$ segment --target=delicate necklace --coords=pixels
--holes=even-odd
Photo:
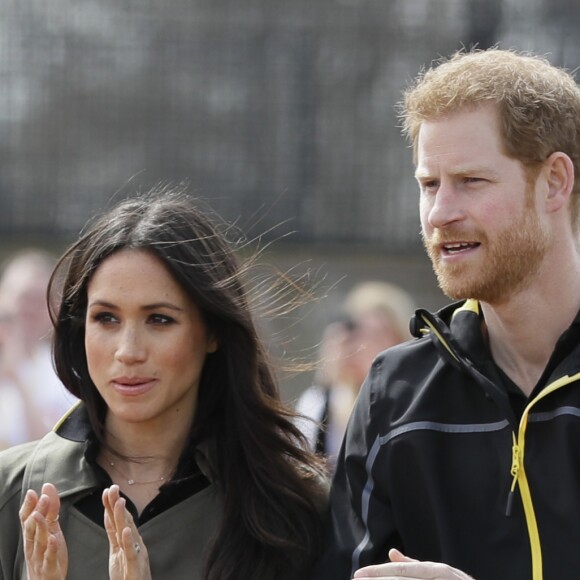
[[[161,484],[166,481],[167,477],[169,477],[170,473],[153,480],[147,481],[137,481],[131,478],[129,478],[117,467],[113,461],[109,461],[109,466],[126,480],[127,484],[131,486],[136,485],[144,485],[156,483],[160,483]]]

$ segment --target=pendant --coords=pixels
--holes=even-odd
[[[129,485],[133,485],[135,484],[135,480],[131,479],[128,479],[127,482]]]

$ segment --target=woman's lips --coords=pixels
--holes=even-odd
[[[120,377],[112,380],[112,384],[114,389],[121,394],[128,396],[135,396],[140,395],[150,390],[154,385],[157,379],[146,377],[140,377],[130,378]]]

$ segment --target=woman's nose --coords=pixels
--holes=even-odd
[[[146,357],[146,349],[144,339],[141,335],[140,331],[133,326],[128,325],[119,335],[119,339],[116,351],[116,357],[122,362],[128,364],[141,361]]]

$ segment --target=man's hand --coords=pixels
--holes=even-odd
[[[24,552],[27,570],[28,580],[65,580],[68,566],[68,554],[65,540],[58,521],[60,506],[60,501],[55,485],[46,482],[42,488],[40,497],[32,490],[28,490],[19,513],[23,537]]]
[[[125,499],[120,496],[120,491],[118,485],[114,485],[104,490],[102,499],[105,510],[104,521],[109,543],[109,574],[111,580],[151,580],[151,574],[147,549],[139,533],[131,515],[125,505]]]
[[[355,572],[354,579],[359,580],[369,580],[373,579],[386,580],[392,580],[397,578],[401,578],[409,580],[473,580],[470,576],[460,571],[445,564],[433,562],[424,562],[412,559],[404,555],[396,549],[389,550],[389,563],[365,567],[360,569]]]

